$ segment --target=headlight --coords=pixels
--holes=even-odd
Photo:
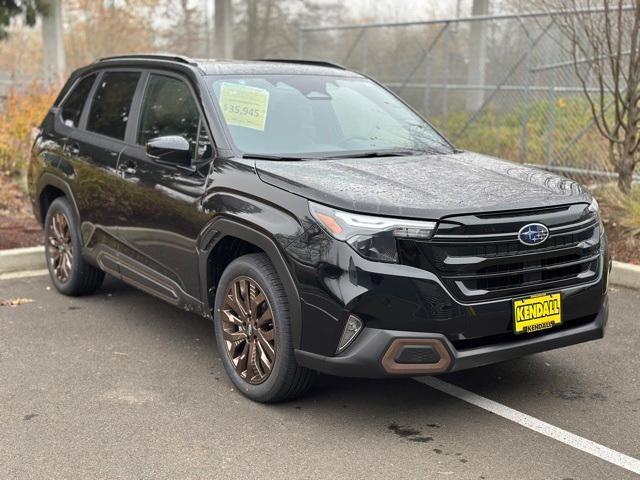
[[[429,221],[418,221],[356,214],[309,202],[310,211],[315,220],[320,224],[325,231],[338,240],[345,241],[362,256],[371,260],[386,262],[398,262],[398,257],[396,238],[405,238],[428,239],[432,237],[437,223]]]
[[[598,224],[600,229],[600,234],[601,236],[604,232],[604,226],[602,218],[600,214],[600,208],[598,203],[596,199],[594,197],[588,208],[589,212],[597,217]]]

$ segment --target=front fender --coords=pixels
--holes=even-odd
[[[264,251],[274,266],[283,284],[287,295],[292,323],[292,332],[294,348],[300,348],[302,333],[302,325],[300,296],[283,251],[283,246],[264,229],[259,226],[240,219],[219,215],[206,226],[199,240],[199,265],[201,285],[203,286],[202,298],[204,299],[207,311],[211,312],[213,308],[212,301],[213,295],[207,290],[210,283],[209,272],[209,266],[210,256],[218,242],[226,237],[231,236],[252,244]],[[294,225],[290,225],[291,230],[295,231]]]

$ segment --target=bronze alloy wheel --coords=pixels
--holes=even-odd
[[[249,383],[255,385],[262,383],[267,379],[273,368],[276,357],[276,323],[273,315],[273,311],[265,294],[257,282],[246,276],[239,276],[232,281],[226,293],[221,317],[224,342],[227,348],[227,352],[239,376]]]
[[[70,226],[66,217],[63,213],[57,212],[52,217],[47,239],[48,243],[49,259],[51,266],[53,272],[59,281],[63,283],[67,282],[71,276],[73,256],[73,249]]]

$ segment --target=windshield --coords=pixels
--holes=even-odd
[[[453,148],[433,128],[389,92],[368,79],[301,75],[248,75],[244,76],[209,76],[209,84],[235,144],[246,156],[255,155],[320,157],[345,156],[351,153],[370,154],[398,151],[406,152],[451,153]]]

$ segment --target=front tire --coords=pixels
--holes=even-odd
[[[294,356],[288,300],[280,278],[266,255],[259,253],[243,256],[233,261],[222,274],[215,297],[214,325],[218,350],[226,371],[233,384],[245,395],[252,400],[265,403],[279,402],[297,397],[309,389],[315,376],[313,372],[298,365]]]
[[[51,279],[58,292],[71,296],[77,296],[92,293],[100,287],[105,276],[104,272],[87,263],[82,254],[82,246],[75,217],[69,203],[65,197],[59,197],[53,201],[47,212],[44,227],[45,251],[46,260]]]

